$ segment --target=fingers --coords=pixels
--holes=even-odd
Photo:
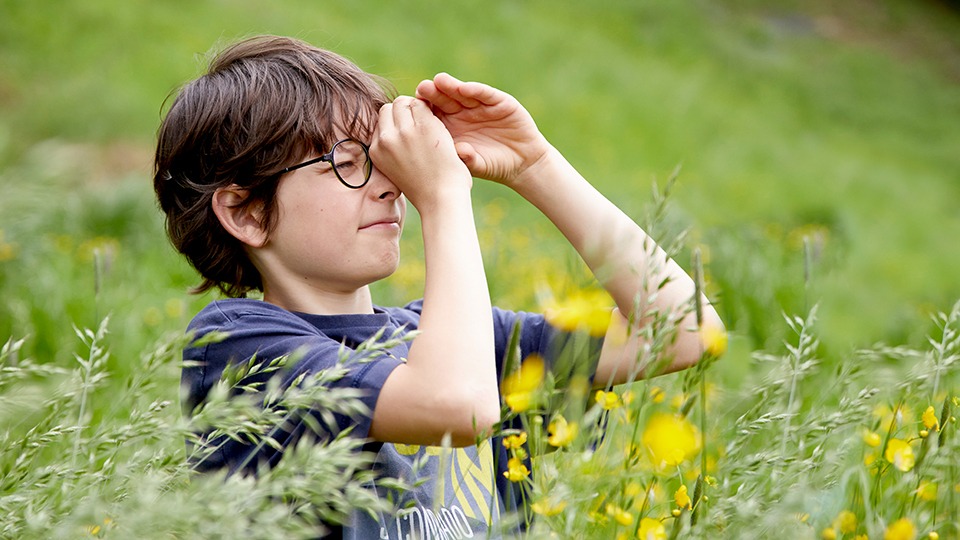
[[[446,114],[454,114],[461,111],[464,108],[462,104],[449,95],[440,91],[433,80],[423,80],[417,87],[416,92],[416,96],[429,102],[435,108]]]
[[[385,145],[389,147],[423,144],[422,141],[430,141],[429,144],[439,145],[445,141],[452,148],[452,138],[443,123],[435,116],[428,103],[421,99],[408,96],[400,96],[393,101],[382,106],[378,113],[378,124],[371,142],[371,148]]]
[[[501,99],[504,93],[486,84],[475,82],[464,82],[446,73],[440,73],[434,78],[434,82],[440,91],[451,96],[458,101],[465,107],[471,108],[483,105],[492,105]]]
[[[485,84],[474,82],[464,82],[446,73],[439,73],[431,80],[422,81],[418,86],[416,92],[417,97],[429,101],[432,106],[446,114],[454,114],[466,109],[476,108],[485,105],[492,105],[499,101],[501,92]]]

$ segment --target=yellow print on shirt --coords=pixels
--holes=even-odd
[[[448,484],[467,517],[490,523],[492,507],[485,501],[492,500],[494,509],[500,507],[494,483],[495,473],[493,463],[493,454],[490,442],[486,440],[476,447],[476,462],[468,448],[446,448],[434,446],[423,447],[416,445],[395,444],[396,451],[402,455],[413,455],[421,451],[427,456],[440,458],[441,470],[450,481],[437,483],[436,500],[443,501],[447,499],[445,490]],[[474,510],[479,509],[480,515]]]

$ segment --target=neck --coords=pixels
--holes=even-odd
[[[291,311],[321,315],[358,314],[364,314],[373,313],[372,301],[369,287],[365,285],[358,289],[340,291],[309,288],[294,291],[265,286],[263,297],[265,301]]]

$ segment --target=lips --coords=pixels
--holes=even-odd
[[[361,226],[359,230],[382,228],[392,228],[396,227],[399,228],[400,218],[397,214],[373,221]]]

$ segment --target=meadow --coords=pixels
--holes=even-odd
[[[178,411],[179,351],[186,322],[214,295],[190,296],[196,273],[168,246],[150,185],[152,141],[168,94],[201,71],[210,49],[257,32],[291,35],[340,52],[409,94],[418,81],[440,71],[494,84],[521,99],[548,137],[597,187],[666,244],[685,268],[702,268],[702,280],[728,326],[727,342],[697,370],[640,382],[607,394],[560,392],[551,378],[520,371],[513,390],[534,395],[530,408],[505,406],[504,414],[521,417],[537,467],[515,475],[532,489],[530,538],[960,538],[960,465],[955,414],[960,407],[960,249],[960,13],[947,3],[861,0],[846,3],[738,0],[673,3],[619,0],[594,2],[345,2],[160,2],[102,0],[31,3],[0,0],[0,342],[0,517],[0,538],[81,538],[308,537],[316,531],[309,511],[276,500],[307,501],[324,516],[372,503],[360,486],[365,477],[348,441],[293,452],[286,466],[261,479],[196,479],[184,462],[184,442],[201,421],[225,430],[256,429],[271,420],[245,403],[220,403],[222,411],[189,423]],[[499,186],[476,183],[475,210],[494,304],[513,309],[542,309],[545,296],[572,298],[592,285],[575,254],[541,216]],[[391,306],[420,296],[423,268],[416,219],[410,220],[400,271],[375,287],[376,302]],[[599,445],[593,428],[602,417],[608,432]],[[667,327],[650,330],[653,344],[666,340]],[[288,400],[324,399],[306,390]],[[302,485],[302,475],[326,480]]]

